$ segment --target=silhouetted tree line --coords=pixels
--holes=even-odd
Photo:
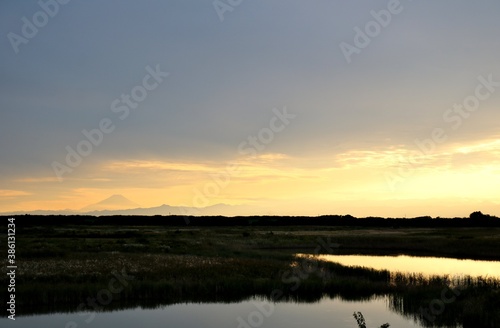
[[[31,215],[14,216],[17,227],[27,226],[64,225],[113,225],[152,226],[348,226],[393,228],[422,227],[500,227],[500,218],[484,214],[479,211],[470,214],[468,218],[433,218],[429,216],[410,218],[389,218],[375,217],[357,218],[350,215],[327,215],[315,217],[295,216],[245,216],[233,217],[213,216],[197,217],[175,216],[106,216],[66,215],[51,215],[47,216]],[[3,216],[4,221],[10,216]]]

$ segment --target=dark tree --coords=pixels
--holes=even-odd
[[[469,216],[470,219],[478,220],[479,219],[484,219],[489,217],[489,215],[486,215],[484,214],[480,211],[476,211],[472,213]]]

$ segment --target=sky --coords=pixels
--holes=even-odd
[[[349,214],[358,216],[411,217],[425,215],[448,217],[469,215],[473,210],[500,216],[500,131],[500,82],[499,1],[361,0],[352,1],[302,0],[186,0],[152,1],[43,0],[39,1],[1,1],[0,7],[0,212],[17,211],[79,209],[118,193],[143,207],[167,205],[200,207],[219,204],[254,206],[256,213],[294,215]]]

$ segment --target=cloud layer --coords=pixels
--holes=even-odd
[[[201,191],[233,163],[242,170],[210,198],[210,203],[253,204],[270,208],[273,213],[302,214],[348,213],[360,215],[401,215],[406,214],[465,215],[481,206],[500,216],[496,203],[500,155],[498,132],[500,87],[493,86],[489,97],[481,101],[473,111],[443,115],[475,93],[480,77],[500,81],[498,31],[498,2],[442,1],[301,1],[297,0],[247,1],[220,16],[211,1],[160,2],[156,1],[72,1],[66,4],[47,0],[58,11],[40,25],[44,8],[37,2],[8,2],[0,4],[0,121],[0,208],[4,211],[79,208],[120,193],[145,206],[192,204],[196,190]],[[83,160],[59,181],[53,170],[54,161],[66,165],[67,146],[76,150],[86,131],[98,128],[102,119],[110,119],[115,127]],[[376,17],[395,4],[401,8],[375,36],[347,61],[340,44],[356,44],[358,28],[365,33]],[[275,133],[268,143],[266,133],[275,110],[285,107],[296,116],[284,130]],[[148,66],[169,73],[153,90],[144,85]],[[126,95],[133,97],[126,119],[119,119],[122,113],[112,109],[114,101]],[[422,151],[421,142],[433,138],[434,129],[443,129],[447,140],[435,144],[432,151]],[[256,153],[241,153],[240,145],[254,135],[265,148],[256,147]],[[26,21],[41,26],[33,37],[26,37]],[[451,115],[461,115],[459,128],[450,122]],[[11,32],[27,41],[13,45]]]

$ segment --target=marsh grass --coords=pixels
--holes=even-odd
[[[357,253],[387,251],[398,253],[427,252],[434,250],[434,254],[473,254],[473,258],[494,254],[500,245],[500,230],[490,229],[445,229],[399,229],[395,231],[384,229],[292,227],[281,228],[273,227],[271,235],[269,227],[178,228],[160,227],[88,226],[32,227],[22,228],[18,233],[17,245],[18,267],[16,296],[19,301],[19,315],[60,311],[76,311],[79,304],[108,286],[113,271],[125,270],[135,277],[123,291],[113,296],[113,302],[102,309],[109,310],[138,306],[152,307],[182,302],[223,302],[240,301],[254,296],[267,297],[277,288],[283,292],[283,301],[315,302],[326,296],[354,300],[368,299],[378,295],[388,295],[391,309],[421,321],[419,310],[441,295],[442,288],[459,286],[463,289],[456,301],[447,305],[445,312],[436,318],[435,324],[476,323],[478,327],[500,326],[499,282],[492,278],[457,277],[441,276],[427,277],[417,274],[401,274],[359,267],[348,267],[335,263],[318,261],[317,266],[311,273],[303,276],[297,289],[293,289],[294,284],[283,281],[284,272],[296,272],[300,276],[301,262],[295,255],[299,248],[301,253],[315,251],[317,238],[328,238],[342,246],[335,250],[340,253],[355,249]],[[460,244],[459,250],[452,248]]]

